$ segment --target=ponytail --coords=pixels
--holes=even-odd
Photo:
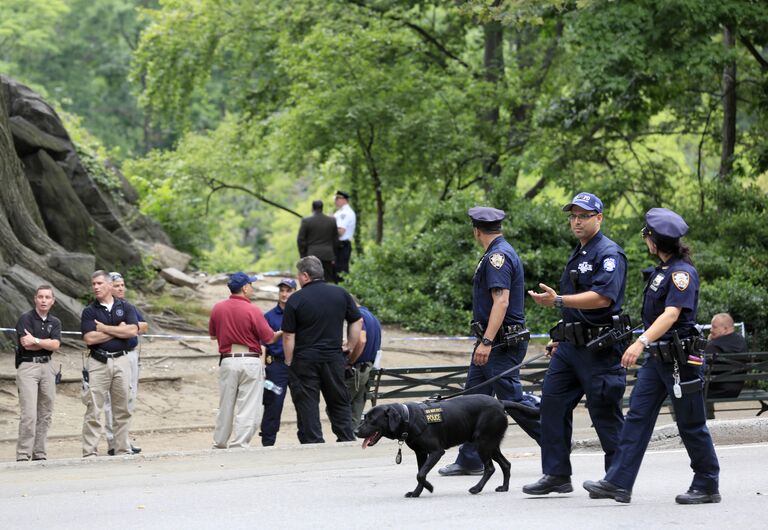
[[[650,237],[656,246],[658,251],[672,256],[693,265],[690,247],[683,243],[680,238],[669,238],[661,236],[655,234],[651,234]]]

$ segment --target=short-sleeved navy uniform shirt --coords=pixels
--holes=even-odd
[[[381,349],[381,325],[377,318],[366,308],[362,306],[358,308],[363,318],[363,329],[366,333],[366,342],[362,352],[356,363],[357,364],[367,362],[374,362],[376,357],[377,352]]]
[[[503,325],[511,325],[515,324],[524,325],[525,321],[524,312],[524,273],[521,261],[514,248],[500,235],[492,241],[476,268],[473,280],[473,318],[481,323],[483,327],[487,326],[493,303],[491,290],[496,288],[509,290],[509,304],[504,318]]]
[[[278,331],[281,329],[284,311],[279,305],[279,304],[263,315],[269,325],[274,331]],[[265,345],[267,352],[274,357],[280,358],[284,358],[284,354],[282,338],[274,343]]]
[[[677,331],[680,339],[699,334],[695,327],[696,321],[700,283],[697,271],[694,266],[679,258],[673,258],[668,262],[657,266],[651,275],[645,289],[642,312],[643,323],[646,329],[663,313],[666,307],[677,307],[681,308],[680,316],[670,329],[658,340],[671,340],[673,331]]]
[[[34,309],[21,315],[16,324],[16,330],[18,338],[26,334],[25,330],[38,339],[50,339],[61,340],[61,322],[58,318],[48,314],[45,320],[40,317]],[[44,349],[35,351],[26,350],[21,345],[20,341],[17,341],[18,349],[19,353],[24,356],[36,356],[51,355],[52,352]]]
[[[137,348],[139,341],[139,336],[128,339],[129,346],[128,350],[133,350]],[[143,315],[135,305],[130,304],[134,311],[135,311],[138,322],[146,322],[146,321]]]
[[[114,302],[110,312],[97,300],[86,306],[81,315],[81,331],[84,335],[89,332],[96,331],[96,320],[107,325],[116,326],[123,322],[129,325],[138,325],[138,319],[134,307],[130,304],[120,299],[114,298]],[[108,352],[128,351],[132,349],[130,345],[131,341],[128,339],[113,338],[106,342],[90,346],[90,350],[102,350]]]
[[[613,316],[621,313],[625,289],[627,269],[627,260],[623,249],[599,231],[583,248],[579,243],[570,256],[560,281],[560,295],[566,295],[592,291],[608,298],[613,302],[607,307],[593,310],[566,308],[561,309],[564,322],[584,322],[588,324],[601,325],[610,324]],[[571,276],[575,276],[575,284],[572,280]]]
[[[349,293],[341,287],[329,284],[322,280],[315,280],[305,285],[288,299],[283,316],[282,331],[295,334],[294,359],[314,361],[328,361],[343,358],[342,345],[343,321],[350,323],[362,319],[361,314]]]

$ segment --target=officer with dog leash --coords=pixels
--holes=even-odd
[[[541,408],[541,443],[543,477],[535,483],[523,486],[523,492],[532,495],[572,492],[570,459],[573,411],[583,396],[587,396],[587,407],[605,455],[605,469],[609,468],[617,448],[624,419],[621,405],[626,383],[626,372],[619,362],[623,350],[621,342],[588,348],[588,344],[611,331],[625,332],[629,326],[628,319],[621,314],[626,280],[627,260],[623,249],[604,235],[600,229],[603,218],[603,202],[593,194],[581,192],[562,209],[567,212],[571,230],[579,241],[569,258],[560,281],[560,294],[550,287],[540,283],[541,293],[528,291],[538,305],[558,308],[563,319],[549,332],[552,340],[549,344],[551,359],[543,384]]]
[[[694,476],[688,491],[676,497],[677,504],[719,503],[719,465],[710,433],[706,425],[705,402],[703,392],[703,343],[695,326],[699,291],[699,276],[690,258],[689,248],[679,240],[689,229],[681,216],[666,208],[653,208],[647,212],[642,234],[650,253],[658,257],[660,263],[651,276],[645,288],[642,315],[645,332],[623,353],[622,366],[631,367],[644,352],[645,360],[639,371],[617,451],[603,481],[585,481],[583,485],[590,494],[590,498],[611,498],[618,502],[629,503],[634,484],[662,404],[668,396],[671,400],[679,433],[689,455]]]
[[[526,355],[529,335],[525,328],[524,305],[524,276],[522,263],[514,249],[502,236],[501,223],[506,216],[504,211],[487,207],[473,207],[468,211],[473,227],[474,239],[484,248],[484,254],[476,268],[473,280],[473,331],[477,334],[478,340],[468,372],[466,388],[472,388],[521,363]],[[483,464],[473,444],[468,443],[461,446],[456,462],[438,470],[442,476],[467,475],[478,475],[483,473]],[[491,383],[476,389],[472,393],[494,395],[498,398],[518,402],[524,400],[518,369]],[[523,421],[520,426],[533,437],[538,438],[538,423],[530,422],[534,430],[530,431]]]

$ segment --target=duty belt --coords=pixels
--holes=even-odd
[[[609,334],[616,333],[625,334],[631,331],[631,324],[629,315],[613,315],[611,324],[599,325],[593,325],[583,322],[567,322],[559,321],[550,331],[550,338],[556,342],[567,342],[580,347],[586,346],[596,339],[601,338],[606,338]],[[607,345],[611,345],[616,342],[615,341],[607,341],[605,346],[601,343],[604,341],[596,341],[600,344],[590,346],[590,348],[595,347],[595,351],[607,348]]]
[[[29,357],[21,356],[20,358],[20,362],[41,363],[48,363],[51,359],[50,355],[45,355],[41,356],[33,356]]]
[[[671,341],[659,341],[651,343],[646,349],[655,359],[663,363],[672,363],[677,359],[680,364],[687,364],[689,355],[697,355],[702,352],[706,344],[706,340],[696,337],[687,337],[689,338],[679,340],[679,345]]]
[[[502,325],[493,339],[493,344],[505,344],[511,346],[526,341],[530,340],[530,333],[524,325],[516,324],[510,325]],[[487,325],[479,321],[472,321],[470,324],[471,333],[480,341],[483,337]]]
[[[90,356],[99,362],[106,364],[109,359],[118,358],[127,354],[129,352],[126,350],[122,350],[113,352],[109,352],[104,350],[90,350]]]

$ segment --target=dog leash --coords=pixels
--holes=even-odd
[[[548,354],[546,353],[541,353],[512,367],[497,375],[479,384],[472,387],[450,395],[444,396],[437,395],[430,398],[430,401],[440,401],[456,397],[470,392],[494,382],[497,380],[514,371],[522,368]]]

